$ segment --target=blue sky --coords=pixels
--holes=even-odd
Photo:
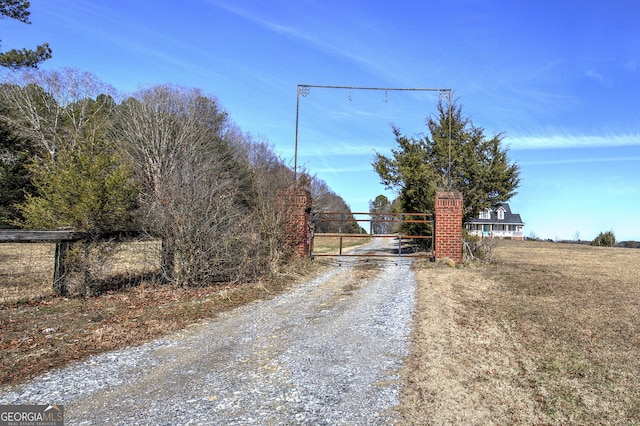
[[[200,88],[218,98],[240,128],[270,142],[281,156],[293,164],[297,84],[402,88],[452,88],[466,115],[489,136],[503,132],[511,160],[520,164],[522,183],[510,206],[525,220],[525,234],[552,239],[592,239],[601,231],[613,230],[618,240],[640,239],[640,15],[640,3],[635,0],[589,1],[560,0],[510,1],[506,0],[374,1],[325,0],[269,1],[224,0],[146,1],[31,0],[32,26],[6,20],[0,21],[1,50],[50,42],[54,55],[41,69],[72,67],[91,72],[123,93],[161,83]],[[353,211],[367,211],[369,201],[385,191],[371,167],[374,152],[389,153],[394,144],[391,123],[410,136],[426,132],[425,117],[435,113],[438,92],[353,91],[332,89],[314,89],[300,100],[298,163],[320,178],[347,201]]]

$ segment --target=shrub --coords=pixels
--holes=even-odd
[[[478,261],[490,263],[493,261],[493,249],[495,246],[495,240],[482,238],[482,237],[470,234],[467,230],[463,230],[463,259],[469,261]]]
[[[600,246],[611,247],[615,245],[616,241],[615,237],[612,231],[608,231],[606,232],[602,232],[592,241],[592,245],[595,246]]]

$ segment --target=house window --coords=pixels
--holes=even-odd
[[[490,210],[487,209],[480,212],[480,219],[490,219]]]
[[[499,208],[497,211],[498,215],[498,219],[500,220],[504,220],[504,216],[505,210],[503,208]]]

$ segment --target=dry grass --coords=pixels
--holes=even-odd
[[[405,371],[406,385],[400,410],[406,424],[640,424],[640,334],[640,250],[529,242],[503,241],[495,249],[496,265],[482,267],[451,268],[441,265],[417,269],[419,284],[416,320],[412,341],[412,353]]]
[[[31,302],[53,296],[53,283],[55,243],[1,243],[0,248],[0,305]],[[132,241],[123,244],[101,243],[93,246],[91,268],[91,275],[94,281],[93,286],[113,287],[124,286],[127,282],[134,283],[138,277],[148,275],[158,270],[160,255],[160,241]]]
[[[7,303],[15,303],[19,301],[37,300],[48,297],[53,295],[52,285],[54,260],[55,244],[2,243],[0,247],[0,306]]]
[[[340,242],[340,237],[316,235],[314,241],[313,253],[326,255],[327,254],[339,254]],[[342,237],[342,243],[343,251],[347,251],[352,248],[366,244],[371,241],[371,237]]]

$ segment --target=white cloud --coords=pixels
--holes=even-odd
[[[632,157],[622,157],[600,158],[586,158],[564,159],[541,160],[527,161],[520,162],[517,164],[524,165],[549,165],[572,164],[597,163],[606,162],[612,162],[635,161],[640,161],[640,157]]]
[[[597,81],[602,84],[604,84],[605,80],[603,74],[599,73],[592,69],[590,69],[585,72],[586,77],[593,79]]]
[[[556,134],[554,135],[510,137],[505,139],[505,143],[512,149],[538,149],[561,148],[590,148],[603,147],[626,146],[636,146],[640,145],[640,134],[606,135],[608,136],[585,135]]]

